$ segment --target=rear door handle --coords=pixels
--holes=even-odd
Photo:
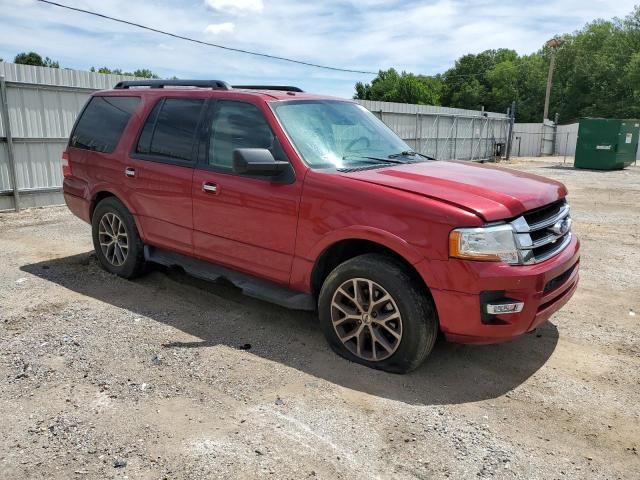
[[[134,168],[130,167],[126,167],[124,172],[127,177],[135,177],[135,175],[136,173]]]
[[[218,187],[215,183],[209,182],[203,182],[202,187],[203,191],[207,193],[211,193],[216,194],[218,191]]]

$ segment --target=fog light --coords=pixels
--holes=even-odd
[[[490,303],[486,304],[486,309],[488,314],[495,315],[507,314],[518,313],[522,311],[524,306],[524,302],[502,302],[500,303]]]

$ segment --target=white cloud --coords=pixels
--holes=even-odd
[[[264,6],[262,0],[205,0],[205,4],[212,9],[218,11],[238,15],[248,13],[258,13],[263,11]]]
[[[235,28],[234,23],[230,22],[223,22],[225,23],[214,24],[210,24],[204,29],[205,33],[214,34],[212,35],[223,34],[230,34],[234,32]]]
[[[205,40],[217,30],[226,33],[221,25],[232,23],[236,35],[228,38],[221,35],[215,41],[226,46],[272,54],[330,66],[371,71],[390,67],[425,74],[435,74],[449,68],[459,56],[491,48],[510,47],[522,54],[534,52],[555,34],[571,32],[598,17],[625,16],[639,0],[549,0],[542,2],[527,0],[433,0],[427,1],[389,0],[328,0],[309,2],[297,0],[273,0],[265,5],[260,0],[205,0],[168,0],[111,0],[107,2],[91,2],[85,0],[67,3],[188,37]],[[350,97],[355,81],[369,81],[375,76],[328,71],[194,44],[121,24],[29,0],[0,0],[0,57],[11,60],[16,53],[31,50],[60,61],[64,67],[86,69],[93,65],[130,70],[149,68],[163,77],[202,78],[218,77],[233,83],[281,83],[298,85],[305,90]],[[39,35],[25,35],[33,30]]]

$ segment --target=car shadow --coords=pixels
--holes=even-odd
[[[510,342],[488,346],[466,346],[439,341],[428,360],[415,371],[405,375],[396,375],[370,369],[347,361],[332,352],[326,343],[313,313],[293,311],[247,297],[231,285],[201,281],[178,271],[153,267],[147,275],[132,281],[109,275],[101,269],[93,253],[86,253],[22,266],[21,270],[55,283],[73,291],[174,327],[198,339],[190,342],[177,341],[160,345],[164,348],[203,348],[220,345],[248,350],[252,354],[280,363],[347,388],[416,405],[438,405],[466,403],[499,397],[521,384],[542,367],[553,352],[558,342],[558,329],[549,321],[532,333]]]

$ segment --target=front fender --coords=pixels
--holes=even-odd
[[[345,240],[366,240],[380,244],[390,249],[402,257],[411,264],[416,264],[425,258],[410,244],[400,237],[384,230],[373,227],[361,225],[355,225],[331,231],[319,239],[307,254],[309,259],[315,261],[327,249],[336,243]]]
[[[293,260],[291,276],[290,288],[307,292],[311,292],[312,274],[317,261],[324,252],[332,246],[341,241],[350,240],[364,240],[373,242],[383,246],[396,253],[410,264],[415,265],[419,263],[423,267],[418,272],[428,285],[431,278],[425,277],[424,273],[429,271],[425,266],[430,262],[413,246],[400,237],[384,230],[366,226],[356,225],[332,231],[328,233],[315,243],[311,249],[305,252],[303,256],[295,256]]]

